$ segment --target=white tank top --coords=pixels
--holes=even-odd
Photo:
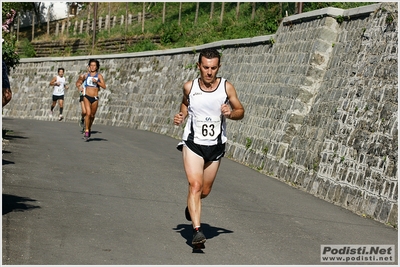
[[[192,87],[189,94],[188,119],[184,131],[182,140],[187,141],[191,141],[200,145],[211,145],[222,144],[227,141],[226,132],[226,120],[221,111],[221,105],[227,102],[226,83],[226,79],[220,77],[220,82],[217,88],[213,91],[203,91],[200,87],[198,78],[193,80]]]
[[[60,82],[60,85],[58,86],[56,85],[54,86],[53,95],[59,96],[64,95],[65,83],[65,77],[56,76],[57,78],[56,83]]]

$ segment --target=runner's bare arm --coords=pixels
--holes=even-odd
[[[53,79],[51,80],[49,85],[51,86],[55,86],[56,80],[57,82],[57,77],[53,77]]]
[[[99,73],[97,83],[101,88],[106,89],[106,86],[105,81],[102,75],[100,74]]]
[[[244,116],[244,109],[242,105],[237,96],[237,94],[236,90],[232,84],[228,82],[226,84],[226,89],[228,97],[229,103],[227,104],[223,104],[221,107],[221,111],[224,116],[230,119],[235,120],[239,120],[243,118]]]
[[[81,87],[85,79],[85,75],[83,74],[81,75],[79,75],[78,80],[76,82],[76,86],[78,89],[78,91],[83,91],[83,88]]]
[[[184,121],[188,114],[188,105],[189,105],[188,101],[188,97],[190,90],[192,82],[190,82],[192,81],[185,83],[183,89],[183,94],[182,101],[180,107],[180,112],[175,115],[174,118],[174,124],[176,125],[180,125]]]

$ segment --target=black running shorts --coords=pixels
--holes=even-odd
[[[52,98],[53,101],[62,100],[64,100],[64,95],[56,96],[58,95],[53,95]]]
[[[202,145],[195,144],[194,142],[190,141],[183,141],[178,144],[177,149],[181,151],[182,151],[183,144],[184,145],[185,145],[193,152],[204,159],[204,162],[209,162],[218,161],[224,156],[225,152],[225,143],[223,144],[219,144],[210,146]]]

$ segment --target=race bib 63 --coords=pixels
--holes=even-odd
[[[200,139],[205,140],[213,140],[220,134],[221,130],[221,117],[219,116],[215,117],[209,116],[205,116],[207,117],[197,117],[195,123],[195,136]]]

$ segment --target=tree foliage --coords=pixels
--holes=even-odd
[[[3,20],[6,19],[2,23],[2,59],[7,65],[8,72],[10,72],[11,68],[15,68],[19,63],[20,58],[16,51],[16,42],[17,38],[14,34],[10,32],[10,28],[19,11],[20,12],[23,12],[35,10],[37,3],[29,2],[2,2],[2,16]]]
[[[10,69],[15,67],[19,62],[19,56],[16,52],[15,43],[16,45],[16,36],[10,32],[10,25],[12,24],[16,14],[16,10],[12,9],[4,14],[4,8],[3,11],[3,18],[6,18],[6,20],[2,25],[2,59],[5,63],[9,73]]]

